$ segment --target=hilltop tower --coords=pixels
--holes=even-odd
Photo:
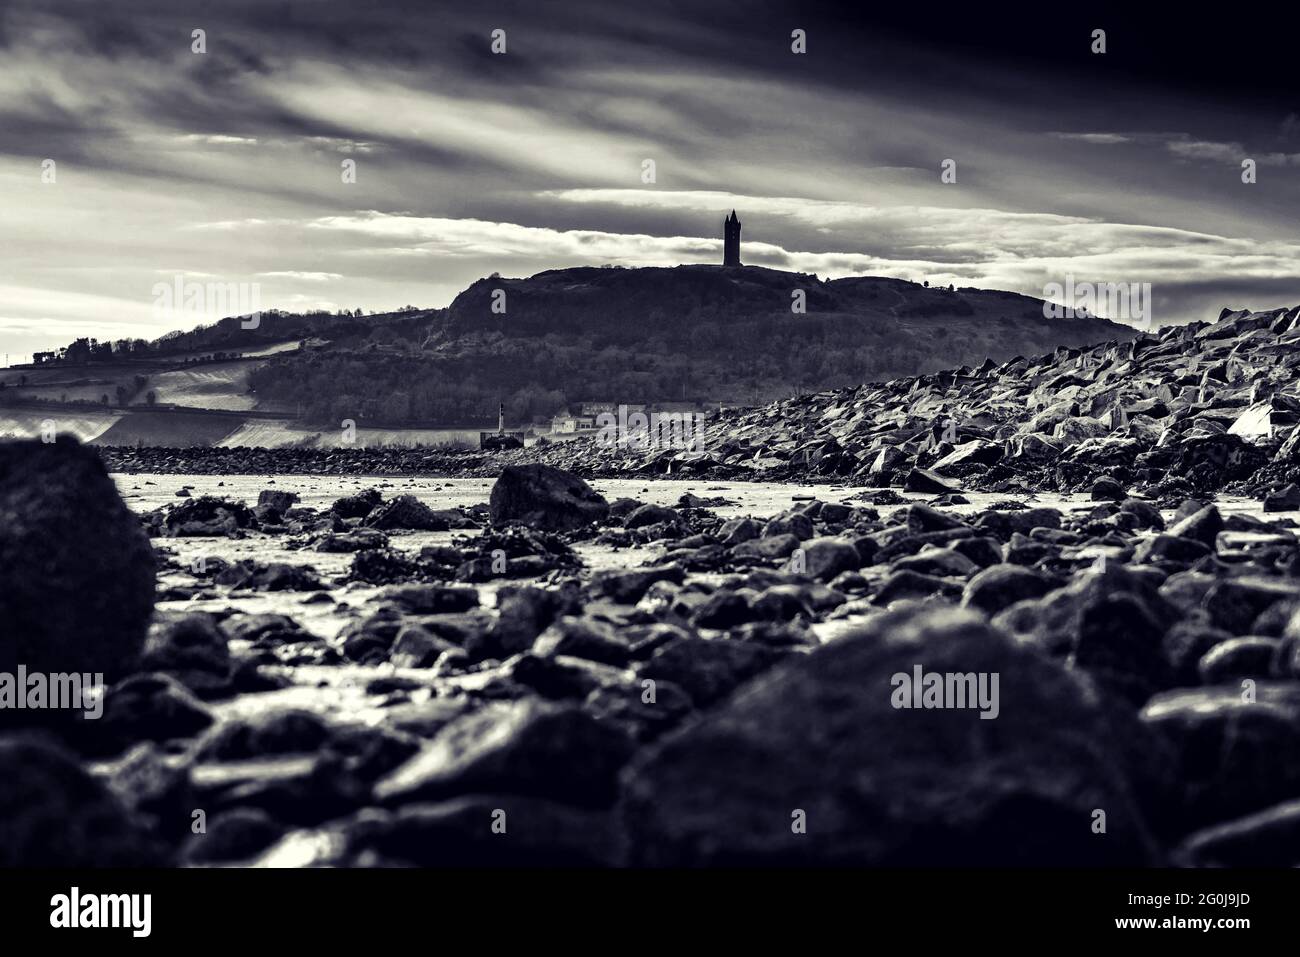
[[[741,225],[734,208],[724,222],[724,266],[741,266],[740,249]]]

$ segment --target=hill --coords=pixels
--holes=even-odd
[[[578,402],[648,405],[684,401],[699,407],[754,405],[792,395],[1108,341],[1132,339],[1132,329],[1098,318],[1046,319],[1041,300],[1009,292],[931,287],[901,280],[864,277],[824,281],[815,276],[756,267],[696,266],[665,268],[578,268],[546,271],[527,278],[478,280],[442,310],[405,309],[385,315],[264,312],[259,327],[248,331],[236,317],[143,342],[103,343],[77,339],[57,362],[0,373],[0,405],[58,407],[63,404],[144,415],[151,407],[250,413],[249,432],[233,437],[241,423],[183,423],[178,418],[143,422],[138,436],[129,420],[108,432],[106,440],[129,435],[144,441],[163,421],[168,434],[184,425],[197,444],[210,444],[224,427],[237,444],[263,436],[303,443],[349,419],[378,437],[387,430],[470,430],[495,426],[500,402],[513,425],[543,420]],[[254,419],[280,416],[282,427]],[[401,442],[418,441],[412,431]]]
[[[428,334],[417,350],[368,343],[363,349],[341,345],[269,361],[253,373],[250,384],[261,399],[297,404],[322,423],[344,417],[385,425],[494,423],[498,401],[505,401],[510,422],[525,422],[582,401],[640,404],[680,401],[751,405],[786,395],[1043,352],[1133,337],[1133,329],[1098,318],[1045,319],[1041,300],[1012,293],[971,289],[935,289],[897,279],[859,278],[823,281],[814,276],[755,267],[682,266],[671,268],[579,268],[547,271],[525,279],[487,278],[471,285],[445,310],[429,314]]]

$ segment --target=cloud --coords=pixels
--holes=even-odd
[[[1169,151],[1182,158],[1239,165],[1246,159],[1254,159],[1258,166],[1282,167],[1287,166],[1300,166],[1300,153],[1265,152],[1256,154],[1249,151],[1240,143],[1197,140],[1188,138],[1169,141],[1166,146]]]
[[[1162,59],[1149,32],[1136,62],[1115,43],[1105,69],[1040,24],[986,30],[986,11],[848,10],[822,0],[612,5],[600,0],[417,3],[412,0],[291,4],[244,0],[136,0],[123,10],[61,0],[19,1],[0,12],[0,261],[21,283],[0,284],[1,350],[29,352],[68,341],[70,328],[152,335],[168,331],[145,313],[158,274],[207,275],[224,282],[264,281],[266,307],[329,300],[369,310],[445,303],[472,280],[496,271],[515,275],[586,263],[656,264],[717,261],[722,214],[736,206],[745,224],[746,261],[825,275],[875,273],[1035,292],[1071,270],[1079,279],[1153,281],[1169,316],[1183,320],[1217,313],[1216,295],[1261,305],[1300,298],[1294,267],[1300,177],[1270,175],[1249,189],[1221,168],[1249,156],[1264,166],[1295,168],[1293,111],[1233,84],[1267,80],[1278,101],[1290,95],[1286,60],[1259,56],[1232,76],[1173,45]],[[808,29],[808,55],[789,51],[793,23]],[[488,33],[506,28],[510,53],[492,55]],[[1170,77],[1213,80],[1213,100]],[[40,182],[40,159],[57,159],[58,183]],[[190,52],[193,27],[208,30],[208,53]],[[958,183],[940,182],[939,162],[956,159]],[[656,181],[641,182],[644,159],[656,160]],[[355,183],[340,177],[343,160],[355,160]]]
[[[229,145],[256,146],[258,142],[257,137],[248,137],[212,134],[186,134],[178,138],[184,143],[199,143],[207,145]]]
[[[1198,138],[1186,132],[1170,133],[1147,132],[1143,133],[1123,133],[1091,132],[1075,133],[1055,132],[1051,136],[1063,140],[1101,145],[1132,144],[1157,145],[1181,159],[1238,165],[1245,159],[1252,158],[1261,166],[1283,166],[1300,165],[1300,153],[1289,153],[1264,149],[1249,149],[1240,142],[1218,141]],[[1283,138],[1289,137],[1298,124],[1293,113],[1282,123],[1281,134]]]
[[[259,276],[271,278],[284,278],[312,282],[325,282],[343,279],[343,275],[338,273],[320,272],[277,271],[257,273]]]
[[[1084,142],[1092,144],[1109,145],[1134,142],[1134,137],[1127,134],[1100,132],[1083,132],[1079,133],[1063,132],[1054,132],[1049,135],[1063,140]]]

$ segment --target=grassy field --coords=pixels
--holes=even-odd
[[[158,403],[228,411],[247,411],[257,408],[257,398],[248,393],[249,374],[269,357],[296,349],[299,343],[295,340],[271,345],[246,353],[241,359],[185,365],[184,361],[204,354],[181,354],[154,361],[93,364],[82,366],[55,366],[0,370],[0,381],[6,390],[13,389],[18,397],[37,400],[102,403],[105,397],[109,406],[117,407],[117,391],[120,386],[131,395],[129,402],[132,407],[148,405],[147,394],[152,390]],[[137,388],[137,376],[146,378],[143,387]]]
[[[39,411],[25,412],[17,410],[0,410],[0,438],[30,438],[41,437],[46,422],[52,423],[55,434],[71,434],[83,442],[90,442],[111,428],[123,416],[121,412],[97,413],[93,412],[68,414]]]
[[[116,420],[108,429],[94,437],[90,444],[101,445],[134,446],[139,445],[178,448],[215,446],[226,436],[240,427],[242,420],[233,417],[196,414],[134,411]]]
[[[226,447],[264,447],[299,446],[319,448],[356,447],[392,447],[437,446],[455,442],[478,448],[478,432],[466,430],[356,428],[354,442],[344,442],[344,429],[320,430],[303,429],[286,422],[257,420],[247,422],[238,430],[227,435],[217,444]]]
[[[248,393],[248,378],[253,368],[262,363],[255,360],[239,360],[231,362],[212,363],[160,373],[151,377],[147,389],[155,392],[157,402],[187,407],[215,409],[229,411],[248,411],[257,407],[257,399]],[[142,405],[147,401],[143,392],[132,401],[132,405]]]

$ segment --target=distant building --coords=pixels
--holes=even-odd
[[[551,424],[551,433],[557,435],[575,435],[588,433],[595,430],[595,416],[584,416],[568,411],[554,415]]]
[[[734,208],[724,222],[724,266],[741,266],[740,253],[741,225]]]
[[[551,434],[558,436],[577,436],[591,434],[598,430],[597,419],[602,414],[618,415],[620,404],[605,402],[585,402],[579,404],[553,416],[551,424]],[[628,405],[623,403],[623,408],[630,412],[645,412],[647,408],[644,404]]]
[[[643,404],[634,404],[603,402],[585,402],[578,405],[578,414],[583,417],[590,417],[594,418],[604,413],[617,414],[620,407],[632,412],[646,412],[647,406]]]
[[[509,432],[505,430],[504,406],[502,402],[499,406],[498,428],[496,432],[479,432],[480,449],[486,451],[499,451],[524,447],[524,432]]]

